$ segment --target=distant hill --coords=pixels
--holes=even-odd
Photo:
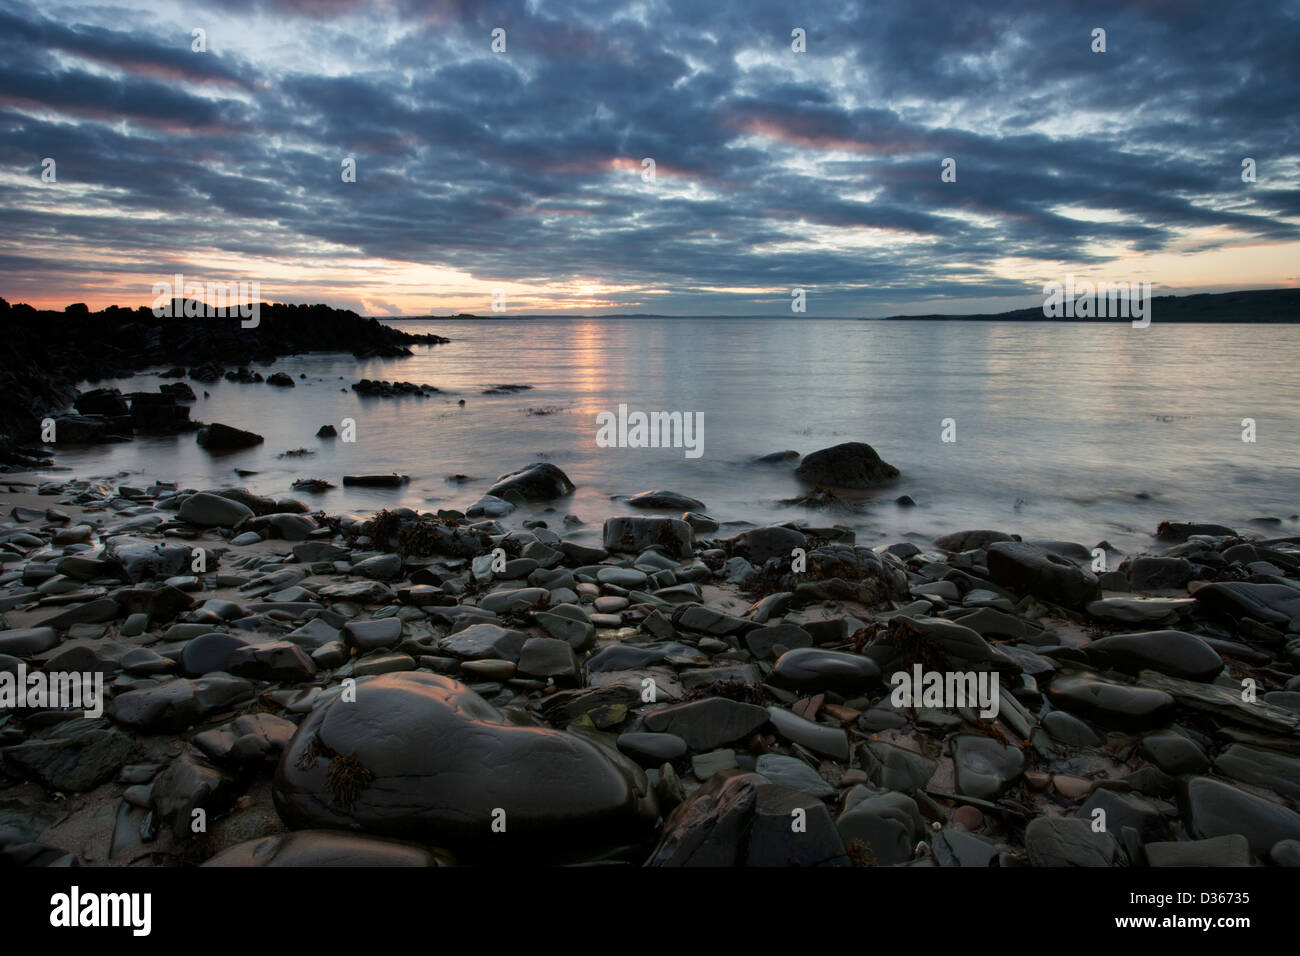
[[[1273,289],[1219,293],[1152,296],[1149,316],[1157,323],[1300,323],[1300,289]],[[965,314],[895,315],[866,321],[917,320],[945,320],[1020,322],[1024,321],[1047,322],[1120,322],[1128,320],[1111,317],[1081,318],[1051,318],[1044,316],[1042,306],[991,314]]]

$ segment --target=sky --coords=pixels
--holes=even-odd
[[[1300,286],[1300,0],[1254,4],[1152,0],[1124,4],[864,2],[444,0],[237,0],[228,3],[0,1],[0,297],[48,308],[151,305],[159,281],[257,282],[262,301],[326,303],[372,315],[532,313],[793,314],[794,290],[803,290],[804,317],[983,312],[1041,304],[1046,281],[1151,281],[1154,294]],[[1254,181],[1242,181],[1244,159],[1254,160]]]

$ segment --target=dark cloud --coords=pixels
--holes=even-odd
[[[878,4],[638,2],[507,3],[317,0],[244,0],[175,10],[174,23],[123,17],[116,6],[15,5],[0,15],[0,161],[9,171],[0,192],[7,233],[0,241],[0,280],[9,296],[83,273],[167,273],[174,256],[220,254],[321,269],[315,280],[285,280],[351,297],[350,281],[329,276],[338,261],[391,260],[462,271],[480,281],[542,284],[575,280],[669,291],[620,297],[652,309],[757,312],[795,286],[815,290],[826,309],[871,313],[877,303],[1025,295],[1034,285],[1004,274],[1007,260],[1079,267],[1158,252],[1300,240],[1298,5],[1123,3],[984,6],[895,0]],[[242,16],[253,40],[203,54],[190,52],[190,20],[239,39]],[[53,156],[71,202],[40,181],[40,161]],[[1258,183],[1240,181],[1243,156],[1259,163]],[[1107,29],[1107,53],[1090,52],[1093,27]],[[957,183],[940,182],[940,161],[956,159]],[[357,183],[339,181],[343,158],[357,161]],[[506,29],[507,53],[491,52],[491,31]],[[808,52],[791,52],[792,29],[806,30]],[[29,250],[77,250],[43,264]],[[641,181],[643,158],[655,159],[657,182]],[[770,294],[706,292],[724,288],[778,290]],[[114,250],[111,268],[86,250]]]

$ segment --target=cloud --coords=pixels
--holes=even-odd
[[[1000,10],[902,0],[795,7],[769,2],[492,3],[257,0],[194,9],[160,2],[156,16],[124,16],[118,6],[55,1],[0,12],[0,205],[9,228],[0,240],[0,285],[9,299],[74,289],[93,300],[95,277],[120,301],[122,279],[189,261],[203,268],[257,270],[284,289],[402,312],[413,299],[340,277],[345,270],[429,272],[439,283],[423,292],[451,301],[494,284],[520,284],[559,309],[570,283],[607,285],[609,307],[641,301],[640,311],[760,311],[787,308],[790,287],[812,288],[818,307],[849,315],[891,303],[1026,296],[1046,273],[1089,267],[1125,270],[1151,256],[1300,242],[1300,128],[1292,118],[1300,78],[1295,5],[1264,5],[1243,16],[1230,4],[1013,4]],[[213,53],[190,50],[190,21],[215,23]],[[1107,53],[1090,52],[1092,27],[1107,28]],[[1259,181],[1241,182],[1242,157],[1257,159]],[[41,182],[42,158],[57,159],[58,182]],[[807,53],[790,50],[793,27],[807,31]],[[957,182],[940,181],[942,159],[956,159]],[[343,159],[356,161],[356,183],[340,180]],[[506,29],[506,53],[490,49],[495,28]],[[1193,268],[1156,281],[1196,283]],[[645,157],[655,159],[655,181],[642,178]]]

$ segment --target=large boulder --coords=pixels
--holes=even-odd
[[[351,829],[446,846],[468,859],[496,856],[552,860],[579,858],[641,841],[649,835],[656,813],[643,772],[624,757],[586,738],[559,730],[513,723],[466,686],[450,678],[422,672],[389,673],[357,683],[354,701],[337,695],[308,714],[281,758],[274,781],[274,800],[281,817],[293,828]]]
[[[849,442],[814,452],[805,457],[795,472],[800,479],[813,484],[853,489],[869,488],[899,477],[899,470],[881,459],[871,446],[861,442]]]
[[[506,500],[542,501],[570,495],[576,487],[561,469],[551,463],[539,462],[518,471],[501,476],[487,493],[492,496]]]

